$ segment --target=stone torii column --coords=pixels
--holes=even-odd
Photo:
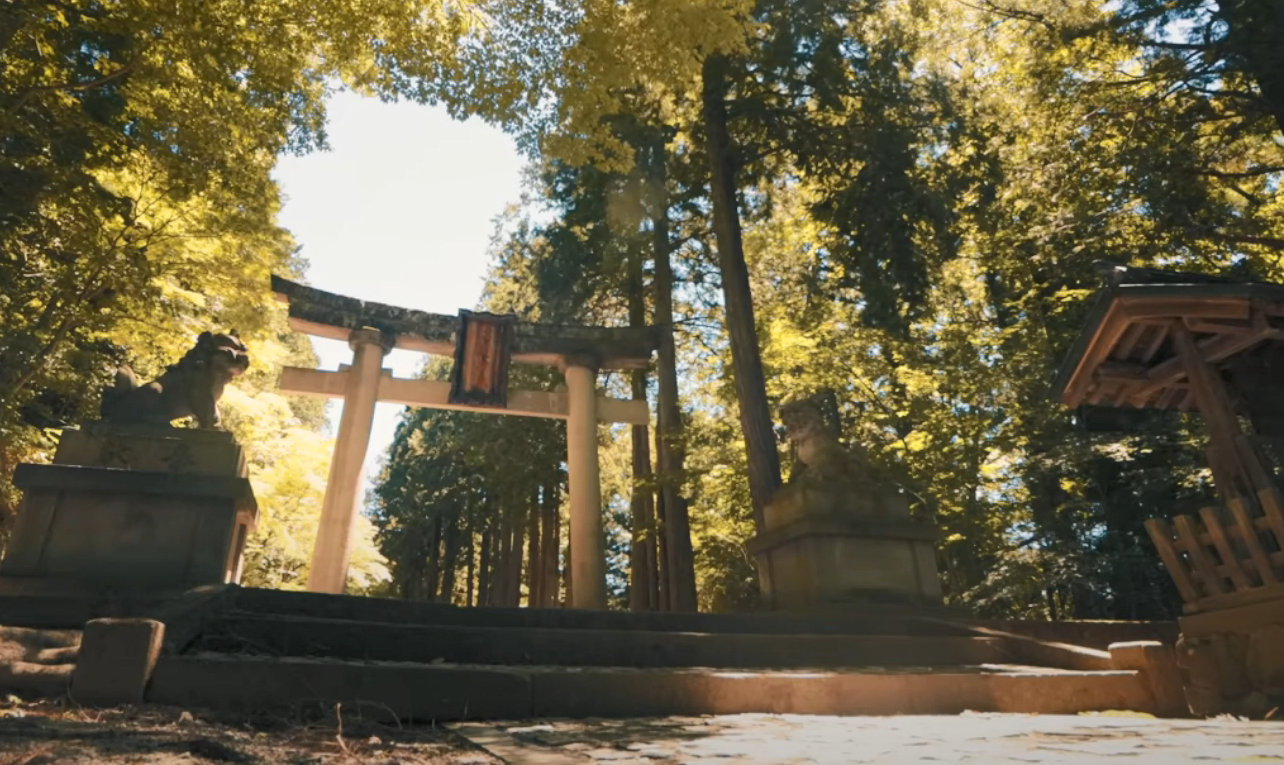
[[[351,332],[348,343],[354,352],[353,363],[348,371],[344,393],[344,403],[328,478],[326,493],[311,562],[308,590],[314,592],[343,593],[352,550],[353,528],[359,509],[362,470],[368,449],[382,371],[382,360],[393,344],[382,332],[372,329],[359,329]]]
[[[580,358],[568,358],[563,367],[567,388],[567,456],[570,510],[570,527],[569,532],[571,556],[572,607],[603,610],[607,607],[605,569],[605,544],[602,511],[597,433],[596,362]]]

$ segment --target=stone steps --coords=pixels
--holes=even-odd
[[[772,713],[843,715],[950,714],[965,711],[1059,713],[1121,709],[1156,712],[1173,707],[1137,651],[1107,652],[1040,640],[941,618],[941,613],[877,608],[836,615],[775,615],[644,614],[553,609],[476,608],[316,594],[214,587],[192,591],[136,618],[90,622],[72,679],[77,702],[92,704],[148,702],[235,711],[307,707],[401,720],[442,720]],[[66,688],[70,664],[44,670],[14,665],[0,679],[54,692]],[[31,602],[36,620],[65,621],[86,606],[82,598],[73,606]],[[41,643],[12,660],[67,659],[68,640]],[[138,606],[113,597],[91,608],[130,618]]]
[[[966,711],[1060,714],[1117,709],[1145,709],[1152,703],[1134,671],[1075,672],[994,665],[941,667],[861,667],[838,670],[742,671],[701,668],[508,667],[440,663],[370,662],[199,653],[160,658],[148,694],[148,702],[238,710],[263,710],[304,705],[329,710],[340,703],[345,713],[383,719],[448,721],[474,719],[595,718],[751,713],[843,715],[954,714]]]
[[[233,611],[209,624],[194,647],[219,652],[344,659],[500,665],[518,664],[607,667],[673,667],[772,668],[924,665],[941,666],[1011,662],[1014,658],[1001,638],[941,635],[713,633],[657,630],[478,626],[368,622]]]
[[[914,635],[945,635],[968,636],[976,634],[969,627],[940,621],[958,615],[947,609],[929,609],[883,605],[873,605],[829,613],[799,614],[762,613],[758,614],[644,613],[553,608],[463,607],[445,604],[237,587],[229,607],[248,613],[387,623],[465,626],[471,627],[618,630],[745,634]]]

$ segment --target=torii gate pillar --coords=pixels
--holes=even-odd
[[[564,370],[567,387],[567,460],[570,506],[569,510],[571,562],[572,604],[574,608],[603,609],[607,607],[605,572],[605,546],[600,487],[596,403],[596,367],[587,363],[568,363]]]
[[[314,546],[308,583],[308,591],[338,594],[343,593],[352,550],[352,529],[358,510],[363,465],[368,449],[379,388],[383,357],[391,349],[380,331],[369,329],[351,331],[349,343],[354,352],[353,362],[346,379],[343,409],[338,429],[316,541]]]

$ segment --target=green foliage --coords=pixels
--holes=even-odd
[[[280,194],[268,174],[280,153],[324,147],[325,97],[335,82],[390,98],[410,90],[410,78],[448,65],[467,23],[463,6],[426,0],[401,0],[244,3],[217,0],[189,3],[142,0],[33,0],[0,6],[0,522],[11,515],[17,497],[8,480],[16,462],[47,459],[51,428],[95,416],[97,392],[116,363],[127,361],[145,378],[186,352],[196,333],[206,329],[239,329],[261,371],[241,388],[262,392],[288,351],[302,352],[307,341],[284,339],[281,313],[268,292],[268,274],[302,275],[290,236],[275,224]],[[323,424],[321,406],[261,398],[257,392],[245,415],[258,424],[251,435],[268,453],[293,439],[306,455],[321,448],[308,433]],[[300,474],[264,477],[264,490],[279,480],[282,503],[294,500],[284,485],[322,469],[304,457]]]
[[[639,139],[638,127],[662,134],[677,274],[678,351],[687,426],[687,476],[702,609],[749,608],[757,587],[742,544],[754,530],[716,271],[698,102],[700,62],[722,56],[745,241],[769,400],[823,392],[835,398],[843,437],[866,445],[875,461],[945,533],[938,560],[949,598],[994,615],[1131,618],[1172,616],[1178,601],[1141,525],[1145,518],[1187,511],[1212,498],[1198,419],[1153,413],[1128,432],[1090,432],[1050,397],[1049,383],[1082,323],[1098,260],[1277,279],[1284,277],[1284,165],[1278,116],[1279,31],[1262,4],[1128,1],[1110,9],[1095,1],[989,0],[978,5],[912,0],[857,4],[664,2],[501,5],[464,64],[497,88],[525,82],[530,98],[501,117],[481,98],[458,107],[504,123],[539,160],[545,182],[527,209],[555,217],[543,227],[514,210],[488,290],[514,299],[530,316],[621,318],[619,273],[639,229],[611,225],[611,210],[656,197],[640,180],[655,142]]]

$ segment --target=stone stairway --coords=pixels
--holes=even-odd
[[[643,614],[552,609],[475,608],[302,593],[230,588],[213,605],[178,620],[152,675],[147,701],[240,710],[337,705],[369,716],[421,720],[617,717],[748,713],[859,714],[951,714],[966,711],[1065,713],[1119,709],[1159,712],[1172,710],[1142,661],[1129,666],[1126,654],[1058,644],[896,608],[842,616]]]
[[[0,669],[0,693],[21,686],[50,693],[68,689],[79,703],[149,702],[240,711],[311,707],[332,712],[335,705],[372,717],[423,720],[615,717],[746,713],[867,714],[949,714],[967,711],[1062,713],[1123,709],[1174,715],[1185,710],[1168,638],[1145,624],[981,623],[949,612],[880,607],[826,615],[626,613],[558,609],[484,608],[218,586],[167,596],[59,591],[20,595],[0,592],[0,623],[42,629],[50,638],[19,630],[33,648]],[[52,659],[57,648],[60,663],[49,669],[32,669],[33,656]],[[1104,651],[1107,643],[1158,637],[1169,644],[1118,643]],[[1079,646],[1054,641],[1057,634],[1072,636]]]

